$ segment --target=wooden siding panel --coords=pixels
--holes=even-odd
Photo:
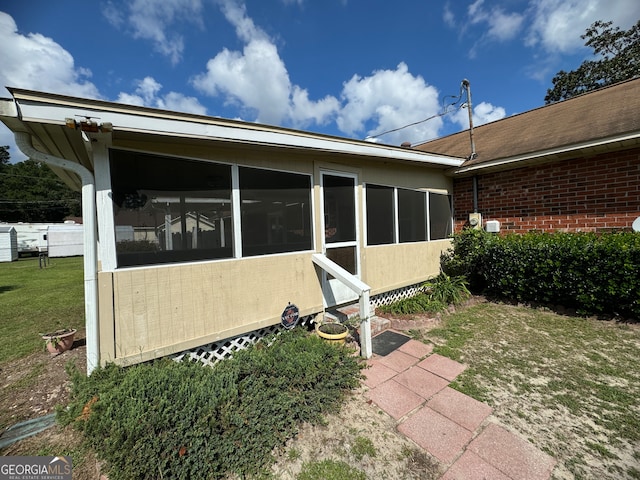
[[[301,254],[279,255],[217,262],[143,268],[113,272],[117,354],[120,360],[140,361],[154,357],[158,354],[168,354],[280,322],[281,314],[288,302],[296,303],[304,315],[322,311],[322,294],[319,280],[309,252]]]
[[[438,241],[408,243],[370,247],[364,248],[363,273],[362,280],[372,288],[371,293],[375,295],[387,291],[422,282],[439,274],[440,270],[440,254],[451,246],[451,240]]]

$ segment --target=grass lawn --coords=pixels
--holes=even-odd
[[[507,426],[518,431],[539,447],[559,460],[553,478],[599,478],[603,479],[640,478],[640,330],[640,325],[558,315],[548,310],[489,303],[481,303],[448,316],[442,328],[429,331],[425,338],[437,345],[434,351],[469,365],[468,369],[451,386],[492,406],[496,417]]]
[[[71,257],[69,258],[53,258],[47,267],[40,269],[38,258],[22,258],[15,262],[0,263],[0,336],[4,341],[0,343],[0,365],[12,360],[26,356],[42,348],[44,344],[39,334],[67,327],[84,329],[83,257]]]

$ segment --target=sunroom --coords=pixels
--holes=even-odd
[[[461,165],[464,159],[275,127],[10,88],[13,98],[0,101],[0,119],[15,133],[19,148],[28,156],[48,163],[65,182],[83,191],[83,213],[85,229],[85,282],[88,360],[89,370],[107,362],[135,363],[183,351],[280,323],[284,308],[294,303],[301,317],[314,316],[339,305],[360,301],[362,329],[376,300],[393,291],[408,288],[438,274],[440,253],[449,247],[452,227],[451,180],[445,171]],[[361,345],[364,356],[370,355],[370,345]]]

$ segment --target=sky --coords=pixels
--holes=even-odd
[[[7,86],[247,121],[396,145],[406,142],[416,144],[469,128],[468,103],[461,89],[463,79],[469,80],[474,126],[540,107],[557,71],[575,69],[592,54],[580,37],[595,20],[613,21],[614,25],[626,30],[640,20],[639,0],[155,0],[52,1],[48,0],[0,0],[0,97],[10,97]],[[11,162],[24,160],[7,128],[0,123],[0,145],[10,145]]]

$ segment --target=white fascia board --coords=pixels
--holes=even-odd
[[[16,104],[14,100],[5,98],[0,98],[0,116],[4,117],[8,117],[17,118],[18,114]]]
[[[506,167],[513,164],[517,165],[519,162],[541,160],[547,157],[569,153],[575,151],[603,146],[613,143],[633,140],[640,141],[640,132],[633,132],[628,134],[604,139],[600,139],[593,141],[589,141],[562,147],[524,154],[516,156],[498,159],[492,161],[455,169],[451,172],[455,175],[459,175],[471,173],[478,171]]]
[[[365,142],[351,141],[345,139],[324,137],[302,132],[277,130],[257,125],[246,125],[224,124],[224,120],[212,119],[208,121],[203,117],[187,118],[186,114],[179,114],[182,118],[172,118],[160,112],[146,115],[135,111],[126,112],[126,106],[117,105],[118,109],[111,110],[94,106],[73,106],[27,100],[18,100],[21,119],[26,122],[33,122],[64,125],[66,117],[81,120],[85,117],[90,117],[101,123],[110,122],[115,130],[194,138],[201,138],[232,142],[274,146],[279,147],[307,149],[336,153],[374,157],[448,167],[460,167],[465,159],[425,153],[413,150],[407,150]]]

